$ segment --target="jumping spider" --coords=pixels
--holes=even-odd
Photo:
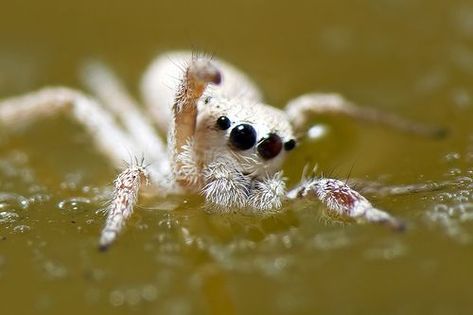
[[[141,86],[147,113],[142,112],[111,72],[101,64],[90,64],[84,71],[85,82],[100,101],[68,88],[49,88],[0,102],[0,124],[10,128],[47,116],[64,112],[81,124],[91,134],[95,145],[117,168],[131,155],[137,156],[144,155],[145,163],[133,163],[121,172],[114,182],[114,193],[107,208],[107,219],[100,238],[100,248],[105,249],[113,242],[132,213],[142,186],[146,184],[153,193],[164,196],[170,194],[200,193],[204,196],[209,210],[220,213],[236,211],[254,214],[265,214],[280,211],[284,201],[300,198],[315,197],[323,203],[329,213],[359,222],[384,223],[396,229],[402,228],[402,223],[384,211],[376,208],[359,193],[340,180],[320,177],[307,178],[287,192],[280,167],[287,154],[297,146],[295,131],[302,131],[310,115],[327,114],[345,115],[357,119],[388,125],[405,131],[429,135],[435,133],[435,129],[408,122],[396,116],[357,106],[334,94],[307,94],[290,101],[283,111],[263,103],[260,91],[247,76],[226,62],[185,52],[175,52],[158,57],[145,73]],[[156,131],[168,134],[166,145]]]

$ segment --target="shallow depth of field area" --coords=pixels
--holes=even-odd
[[[309,91],[338,92],[357,103],[449,129],[444,139],[430,139],[403,134],[385,128],[360,124],[347,119],[322,117],[312,122],[327,128],[324,138],[304,141],[288,158],[284,171],[291,185],[298,183],[305,165],[318,165],[318,172],[339,178],[359,178],[391,184],[450,183],[447,187],[436,191],[381,198],[366,195],[377,206],[407,221],[405,233],[396,233],[376,225],[340,225],[321,216],[322,206],[316,202],[288,203],[283,214],[262,218],[237,215],[218,216],[206,214],[199,196],[142,199],[124,233],[107,253],[97,251],[97,241],[104,219],[101,213],[117,171],[91,145],[91,140],[81,127],[62,115],[9,131],[0,125],[0,314],[425,314],[469,314],[473,308],[471,283],[473,256],[473,2],[464,0],[256,1],[217,2],[213,1],[43,1],[11,1],[2,5],[0,16],[0,98],[17,95],[45,86],[63,85],[83,89],[78,78],[82,64],[95,57],[110,65],[137,99],[140,76],[155,55],[173,49],[189,49],[211,53],[242,68],[260,85],[269,103],[282,108],[287,100]]]

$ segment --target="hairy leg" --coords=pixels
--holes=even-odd
[[[107,249],[116,239],[118,235],[122,230],[128,218],[132,215],[134,207],[136,204],[140,188],[143,184],[148,182],[148,174],[145,168],[140,165],[132,165],[123,171],[122,171],[114,182],[114,190],[112,200],[105,210],[107,216],[106,221],[101,233],[99,244],[99,248],[103,250]]]
[[[182,173],[183,164],[180,157],[186,153],[186,149],[192,141],[195,133],[197,114],[197,103],[203,94],[209,83],[219,84],[221,80],[221,75],[218,69],[211,63],[209,59],[194,57],[189,64],[181,76],[181,80],[175,98],[172,109],[172,120],[171,118],[168,139],[168,147],[172,171],[178,184],[184,187],[192,186],[193,182],[184,176],[178,176]]]
[[[163,176],[170,173],[170,167],[167,153],[165,145],[148,119],[141,111],[137,103],[127,92],[123,85],[111,70],[101,63],[89,63],[85,68],[83,72],[83,79],[88,87],[114,114],[118,116],[133,139],[134,143],[141,151],[145,160],[151,163],[150,167]]]
[[[23,96],[0,101],[0,125],[10,128],[14,128],[42,118],[64,113],[82,125],[91,135],[97,148],[105,154],[117,168],[121,168],[124,162],[133,157],[137,157],[137,150],[129,136],[118,126],[108,112],[103,109],[91,98],[77,91],[65,88],[50,88],[31,93]],[[114,183],[114,194],[111,201],[106,210],[107,218],[100,240],[100,245],[103,250],[112,243],[132,213],[136,202],[139,190],[144,180],[150,180],[155,191],[160,194],[165,194],[171,192],[173,188],[168,177],[150,167],[148,172],[142,162],[136,162],[120,173]]]
[[[70,116],[74,120],[81,124],[92,137],[96,147],[108,157],[117,168],[122,166],[123,162],[129,160],[130,154],[134,154],[135,150],[133,143],[129,137],[115,122],[108,112],[107,112],[91,98],[77,91],[66,88],[47,88],[29,94],[0,101],[0,125],[4,126],[10,129],[17,127],[45,117],[56,115],[63,113]]]
[[[326,94],[312,93],[303,95],[292,100],[287,104],[285,110],[290,120],[293,124],[296,130],[302,130],[310,118],[317,115],[333,115],[346,116],[358,120],[386,126],[408,133],[431,137],[442,137],[445,133],[445,129],[434,127],[421,124],[410,121],[390,113],[382,112],[372,108],[364,107],[360,107],[348,101],[338,94]]]
[[[379,223],[384,224],[396,230],[401,230],[405,227],[403,223],[386,212],[376,208],[365,198],[359,193],[340,180],[323,178],[313,178],[305,181],[287,193],[287,197],[290,199],[313,197],[321,201],[327,208],[328,214],[354,220],[358,222]]]
[[[149,110],[162,132],[167,132],[172,115],[171,110],[175,97],[175,92],[179,87],[182,74],[186,69],[193,57],[192,52],[184,51],[177,51],[164,54],[157,57],[150,65],[144,75],[141,82],[141,89],[144,101]],[[242,97],[257,102],[262,100],[262,95],[255,83],[250,78],[233,66],[221,60],[214,58],[209,58],[221,72],[222,76],[222,83],[216,89],[229,98]]]

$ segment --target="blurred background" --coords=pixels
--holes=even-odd
[[[96,244],[103,217],[95,211],[103,207],[116,170],[92,148],[86,132],[65,117],[58,117],[13,130],[0,127],[0,314],[8,314],[376,314],[470,314],[473,307],[471,299],[473,215],[473,2],[465,0],[248,1],[148,1],[30,1],[17,0],[3,3],[0,15],[0,99],[47,86],[64,85],[82,89],[78,74],[84,61],[96,57],[111,66],[138,100],[138,82],[148,63],[159,53],[173,49],[188,49],[210,53],[237,65],[259,83],[269,103],[279,107],[292,98],[309,91],[337,92],[364,106],[370,106],[418,121],[448,128],[447,138],[434,140],[402,134],[384,128],[362,125],[343,118],[319,118],[316,122],[328,130],[324,138],[304,142],[290,158],[284,170],[291,184],[298,182],[304,165],[318,164],[321,172],[340,178],[352,177],[380,181],[389,184],[452,182],[456,184],[437,191],[382,198],[369,197],[375,204],[408,221],[407,233],[397,234],[377,226],[332,224],[320,216],[321,206],[314,202],[287,205],[285,213],[271,217],[209,216],[202,209],[202,199],[188,196],[143,200],[122,238],[106,253],[98,253]]]

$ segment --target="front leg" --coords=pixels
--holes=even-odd
[[[376,208],[363,196],[340,180],[323,178],[313,178],[303,182],[298,186],[287,193],[287,198],[292,199],[314,197],[321,201],[327,208],[330,215],[351,219],[357,222],[379,223],[387,225],[396,230],[403,230],[405,226],[403,222],[395,218],[386,212]]]
[[[207,59],[201,59],[194,57],[187,67],[181,80],[172,109],[172,118],[168,138],[168,147],[170,151],[170,156],[171,164],[174,176],[177,183],[184,187],[192,185],[192,181],[188,180],[185,176],[180,176],[183,165],[179,160],[179,156],[184,153],[185,148],[192,140],[195,132],[197,112],[197,102],[200,99],[209,83],[219,84],[221,80],[221,75],[217,68]]]
[[[143,184],[148,182],[148,174],[145,168],[140,165],[132,165],[121,172],[114,182],[114,188],[113,197],[110,203],[105,210],[107,216],[105,224],[102,230],[99,245],[100,250],[106,250],[116,239],[118,235],[122,230],[128,218],[132,215],[135,204],[136,204],[140,188]]]

